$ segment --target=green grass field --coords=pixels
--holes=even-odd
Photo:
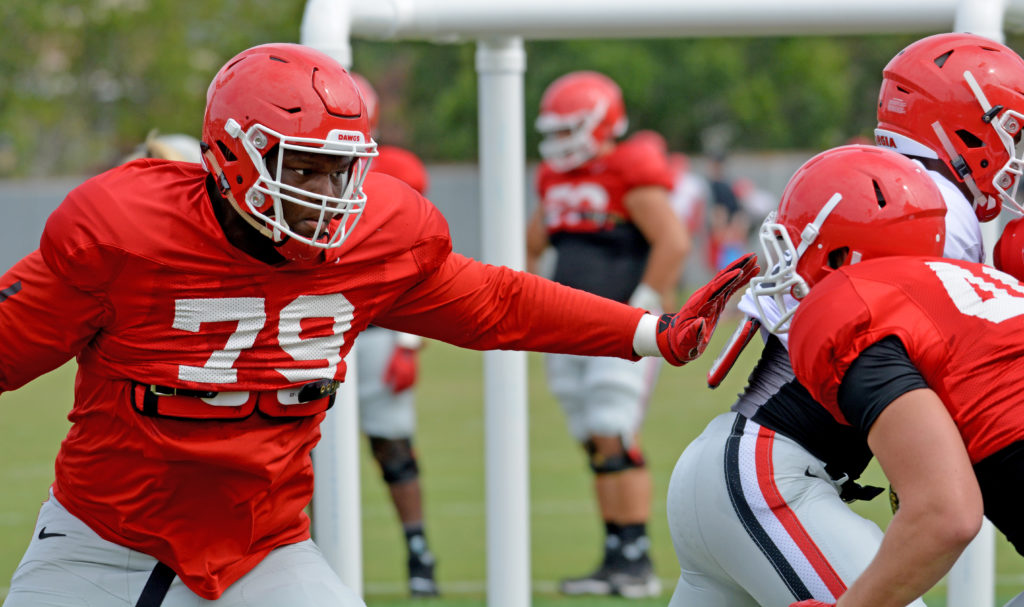
[[[591,491],[591,477],[581,452],[568,435],[561,412],[545,388],[540,355],[529,354],[531,463],[530,484],[533,604],[539,607],[604,607],[629,604],[644,607],[667,604],[678,571],[665,520],[664,498],[670,473],[680,452],[713,416],[726,409],[740,389],[760,349],[755,340],[723,386],[711,392],[703,382],[707,367],[733,326],[722,323],[707,357],[679,370],[665,365],[645,424],[644,443],[655,482],[655,499],[650,529],[655,566],[665,585],[662,598],[631,602],[620,599],[571,599],[556,595],[556,580],[586,572],[597,564],[603,536]],[[419,433],[417,439],[425,495],[428,536],[438,560],[438,579],[445,597],[424,602],[437,607],[466,607],[485,605],[485,532],[482,355],[431,341],[423,353],[418,398]],[[0,396],[0,584],[0,599],[6,595],[6,587],[31,534],[35,515],[52,479],[52,461],[68,425],[65,416],[71,401],[74,365],[68,365],[14,392]],[[395,607],[414,603],[405,597],[402,535],[379,475],[362,444],[363,528],[366,601],[370,607]],[[998,606],[1024,588],[1024,561],[1000,538],[997,544]],[[881,497],[870,503],[856,503],[856,510],[885,526],[889,516],[887,503]],[[942,584],[925,596],[930,607],[945,605]],[[884,484],[876,467],[871,467],[869,481]]]

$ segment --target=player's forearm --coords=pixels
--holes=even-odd
[[[970,539],[952,529],[948,520],[933,512],[919,516],[903,512],[902,507],[888,527],[878,553],[869,566],[840,599],[836,607],[904,607],[921,596],[936,584],[950,569]]]
[[[477,350],[497,349],[520,350],[634,358],[632,344],[641,310],[533,275],[483,263],[453,254],[437,274],[408,293],[405,301],[382,317],[374,320],[374,324],[420,335]]]
[[[869,566],[838,602],[841,607],[902,607],[921,595],[939,581],[980,528],[983,517],[982,497],[965,446],[956,426],[938,395],[930,389],[918,388],[899,395],[881,412],[868,431],[868,442],[885,474],[901,497],[899,509],[888,527],[878,552]]]

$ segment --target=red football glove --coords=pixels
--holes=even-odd
[[[393,393],[399,393],[410,388],[415,384],[417,373],[417,350],[403,347],[396,347],[385,371],[383,380],[386,385],[390,387]]]
[[[680,366],[697,358],[706,349],[724,307],[734,293],[744,286],[760,271],[755,254],[747,254],[720,272],[707,284],[694,293],[684,304],[680,311],[673,315],[663,315],[658,321],[656,337],[659,350],[667,361],[674,366]]]
[[[813,599],[808,599],[797,602],[791,604],[790,607],[835,607],[836,603],[827,603]]]

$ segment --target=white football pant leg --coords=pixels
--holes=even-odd
[[[786,607],[797,599],[811,597],[831,603],[866,566],[875,553],[883,535],[878,526],[854,513],[839,497],[837,489],[824,472],[823,463],[788,438],[765,429],[733,412],[716,417],[699,437],[686,448],[673,471],[668,493],[668,524],[682,571],[673,600],[673,605],[701,604],[713,607],[744,604],[734,597],[745,594],[764,607]]]
[[[157,562],[153,557],[104,540],[60,505],[52,496],[41,508],[32,540],[13,577],[10,590],[2,607],[98,607],[135,605]],[[175,577],[160,607],[320,607],[324,605],[343,607],[365,607],[365,603],[340,581],[312,540],[275,549],[253,569],[229,587],[219,599],[212,601],[198,596]]]
[[[415,433],[416,419],[414,397],[415,387],[396,394],[384,383],[383,378],[396,344],[397,332],[373,326],[359,335],[356,349],[359,416],[360,429],[365,435],[389,439],[411,439]]]

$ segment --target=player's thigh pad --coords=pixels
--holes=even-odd
[[[357,356],[356,363],[360,428],[365,434],[386,438],[409,438],[413,436],[416,424],[414,401],[414,390],[410,389],[394,394],[384,382],[383,378],[395,346],[396,332],[377,327],[368,329],[359,335],[356,348]]]
[[[673,541],[681,567],[680,600],[700,601],[704,588],[717,581],[725,589],[740,587],[761,604],[786,606],[795,599],[811,597],[831,603],[866,566],[881,543],[882,531],[872,522],[857,515],[839,499],[837,489],[824,472],[823,464],[788,438],[766,430],[732,412],[715,418],[700,437],[685,449],[673,473],[668,492],[668,518]]]
[[[636,362],[621,359],[604,357],[588,358],[585,371],[583,392],[586,400],[582,410],[582,424],[588,436],[623,436],[628,447],[629,440],[639,429],[645,416],[649,398],[662,363],[660,358],[644,358]]]
[[[41,508],[32,540],[13,577],[10,590],[3,607],[86,607],[135,606],[157,562],[153,557],[104,540],[60,505],[52,496]],[[365,603],[341,582],[311,540],[273,550],[261,563],[226,590],[218,600],[212,601],[197,596],[175,576],[161,607],[195,607],[202,606],[231,607],[319,607],[323,605],[337,605],[341,607],[365,607]],[[43,540],[39,537],[45,528]]]

